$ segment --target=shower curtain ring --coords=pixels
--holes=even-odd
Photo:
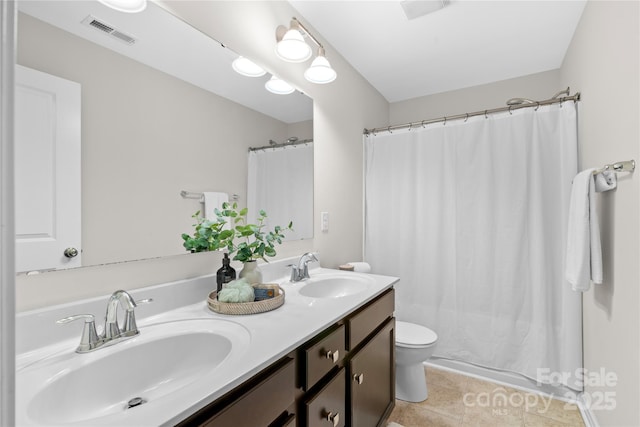
[[[536,111],[537,112],[539,108],[540,104],[539,102],[536,103],[537,105],[534,111]]]
[[[444,119],[443,126],[445,126],[447,121],[447,117],[445,115]]]
[[[390,128],[390,125],[387,130],[388,130],[388,132],[392,134],[393,133]]]
[[[487,111],[489,110],[486,110],[484,111],[485,119],[488,119]]]
[[[466,116],[464,122],[468,122],[467,121],[469,117],[469,113],[466,113]]]
[[[409,126],[408,131],[411,131],[412,127],[412,123],[409,123]]]
[[[424,119],[421,123],[422,127],[425,128]]]
[[[509,106],[509,112],[511,116],[512,114],[512,105]]]

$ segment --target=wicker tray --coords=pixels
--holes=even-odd
[[[280,286],[272,284],[261,284],[259,285],[253,285],[254,288],[263,289],[276,289],[278,294],[272,298],[256,302],[236,303],[229,303],[217,301],[217,291],[211,292],[208,297],[208,308],[216,313],[232,315],[244,315],[261,313],[273,310],[283,305],[285,298],[285,292]]]

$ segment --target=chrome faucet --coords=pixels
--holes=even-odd
[[[317,257],[312,253],[306,253],[301,256],[298,262],[297,266],[293,264],[289,265],[292,268],[290,282],[296,282],[304,280],[310,278],[308,268],[308,264],[313,261],[318,261]]]
[[[78,319],[84,319],[85,323],[82,334],[80,343],[75,351],[78,353],[84,353],[93,351],[103,346],[112,344],[139,334],[135,319],[135,314],[134,310],[137,304],[148,303],[153,301],[153,299],[147,299],[135,301],[129,293],[123,290],[118,290],[112,294],[108,301],[105,319],[104,331],[100,336],[96,333],[95,320],[93,314],[83,314],[71,316],[58,320],[57,323],[61,324],[65,324]],[[121,304],[125,311],[123,328],[118,325],[117,308]]]

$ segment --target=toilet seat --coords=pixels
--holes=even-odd
[[[416,348],[425,347],[434,344],[437,340],[437,334],[430,329],[423,326],[412,323],[400,321],[396,321],[396,345],[401,347],[412,348]]]

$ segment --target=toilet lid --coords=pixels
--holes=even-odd
[[[432,344],[437,341],[437,334],[433,331],[423,326],[416,324],[400,321],[396,321],[396,343],[413,346],[424,346]]]

